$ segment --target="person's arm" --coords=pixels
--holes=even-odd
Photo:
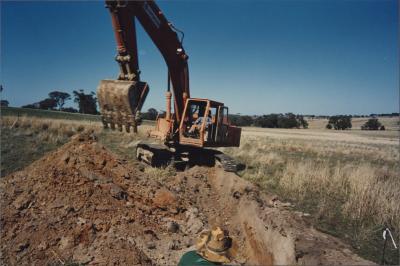
[[[195,122],[194,124],[196,125],[200,125],[202,123],[203,119],[203,117],[199,117]]]

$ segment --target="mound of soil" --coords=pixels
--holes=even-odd
[[[183,253],[192,249],[199,231],[219,225],[228,229],[239,247],[234,263],[243,264],[371,264],[352,253],[348,247],[335,238],[316,231],[305,222],[301,214],[286,210],[287,204],[281,203],[274,197],[263,194],[254,185],[218,168],[195,167],[172,176],[161,176],[154,180],[145,173],[143,165],[121,160],[98,143],[93,135],[82,135],[27,167],[2,179],[0,183],[2,203],[1,229],[1,264],[6,265],[32,265],[61,264],[72,262],[93,265],[145,265],[149,264],[166,265],[176,264]]]

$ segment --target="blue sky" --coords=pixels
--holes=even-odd
[[[205,1],[162,1],[158,3],[166,16],[177,27],[185,32],[184,46],[189,57],[191,96],[221,101],[230,107],[230,113],[254,114],[279,113],[291,112],[306,114],[362,114],[396,112],[399,108],[398,2],[386,0],[366,1],[318,0],[296,1],[292,0],[272,1]],[[42,100],[52,90],[72,91],[78,89],[94,92],[101,79],[117,77],[118,68],[114,58],[116,51],[110,16],[102,1],[53,2],[49,1],[7,2],[1,1],[1,82],[5,89],[1,97],[8,100],[12,106],[20,106]],[[149,83],[151,91],[144,108],[164,109],[167,69],[159,52],[138,23],[139,62],[142,73],[141,78]]]

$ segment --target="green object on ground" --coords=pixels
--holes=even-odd
[[[207,265],[217,265],[205,259],[196,253],[197,252],[193,250],[193,251],[186,252],[179,261],[178,266],[188,266]]]

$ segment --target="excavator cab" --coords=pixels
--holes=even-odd
[[[238,147],[240,143],[241,128],[229,125],[228,108],[222,103],[214,101],[208,99],[190,98],[186,102],[179,129],[179,143],[182,145],[187,145],[201,147]]]

